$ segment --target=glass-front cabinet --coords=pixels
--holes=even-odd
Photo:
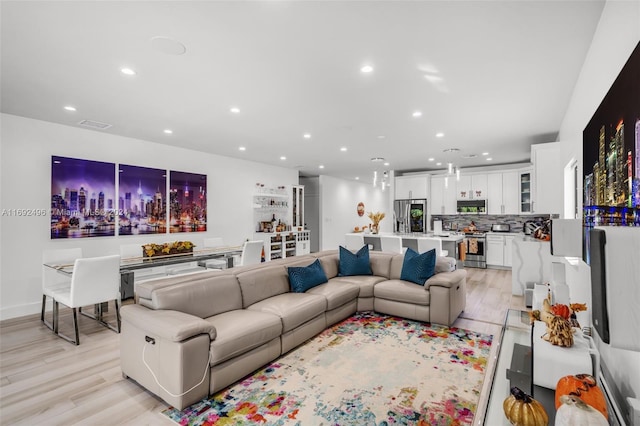
[[[304,186],[300,185],[293,185],[291,188],[292,198],[291,229],[301,231],[304,229]]]
[[[528,170],[520,172],[519,177],[520,211],[521,214],[532,213],[533,211],[533,195],[532,178],[532,174],[531,170]]]

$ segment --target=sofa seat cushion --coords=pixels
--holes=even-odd
[[[400,280],[388,280],[375,285],[374,292],[374,297],[379,298],[412,304],[429,306],[430,301],[430,293],[423,286],[406,281]]]
[[[213,366],[249,351],[279,336],[282,332],[282,322],[278,316],[258,311],[244,310],[233,310],[204,319],[214,326],[217,332],[216,339],[210,343],[211,357],[210,364]]]
[[[274,315],[281,318],[283,329],[283,333],[291,330],[325,312],[327,308],[327,302],[324,296],[306,293],[285,293],[265,299],[248,307],[247,310],[258,311]]]
[[[329,280],[329,284],[333,282],[338,283],[350,284],[359,287],[359,292],[358,297],[363,298],[370,297],[374,297],[374,287],[377,283],[388,280],[386,278],[377,276],[349,276],[345,277],[336,277]]]
[[[327,301],[327,311],[332,310],[358,298],[360,290],[358,287],[349,283],[340,283],[333,280],[315,287],[307,291],[306,293],[324,296]]]

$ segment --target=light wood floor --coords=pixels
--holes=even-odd
[[[117,334],[80,315],[81,345],[75,346],[53,335],[39,320],[39,314],[0,322],[0,425],[69,425],[74,424],[97,425],[176,425],[160,413],[167,405],[130,380],[122,379],[119,361],[119,338]],[[498,336],[507,308],[524,309],[523,297],[511,296],[511,271],[468,268],[468,292],[466,309],[453,326]],[[71,334],[70,318],[67,314],[62,320],[66,325],[60,331]],[[486,399],[489,384],[486,379],[481,400]]]

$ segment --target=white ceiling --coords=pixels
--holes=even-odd
[[[325,174],[350,179],[371,180],[373,169],[403,171],[437,169],[429,157],[447,161],[443,149],[458,148],[462,151],[452,160],[462,167],[528,161],[531,143],[554,142],[605,2],[599,0],[541,1],[504,1],[160,1],[156,2],[34,1],[1,1],[1,112],[74,126],[84,118],[113,125],[104,132],[298,169],[305,175]],[[179,41],[187,48],[183,56],[164,53],[154,47],[152,37],[163,36]],[[133,77],[119,73],[124,65],[138,71]],[[371,163],[371,157],[384,157],[390,166]],[[364,63],[375,66],[370,75],[359,72]],[[77,107],[76,113],[63,110],[65,104]],[[242,110],[238,115],[229,111],[234,105]],[[423,112],[420,118],[411,117],[415,110]],[[475,160],[459,157],[477,153]],[[481,153],[489,152],[491,164]]]

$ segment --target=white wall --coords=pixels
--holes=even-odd
[[[578,162],[578,176],[582,176],[582,132],[611,86],[640,39],[640,0],[620,1],[608,1],[605,5],[599,24],[590,47],[561,127],[558,139],[562,142],[563,165],[568,164],[574,157]],[[616,386],[624,397],[632,396],[640,399],[640,353],[614,349],[601,342],[596,336],[596,341],[604,363],[611,372]],[[574,275],[581,277],[590,277],[589,267],[582,261]],[[585,285],[583,279],[570,284],[581,287]],[[630,277],[635,280],[640,287],[640,277]],[[582,182],[578,182],[579,186],[579,194],[582,194]],[[578,197],[579,208],[582,209],[582,198]]]
[[[375,188],[370,184],[366,184],[354,181],[343,180],[327,176],[320,176],[320,250],[337,249],[339,245],[344,245],[344,238],[345,234],[352,231],[355,226],[361,227],[372,223],[366,214],[370,212],[384,212],[387,216],[380,222],[381,232],[393,232],[391,203],[391,190],[382,191],[379,186]],[[357,205],[361,201],[365,206],[365,215],[361,217],[357,215]]]
[[[269,186],[275,186],[298,183],[298,170],[282,168],[134,139],[10,115],[1,114],[0,177],[0,209],[36,208],[50,210],[51,155],[55,155],[101,161],[206,174],[208,178],[208,221],[206,233],[176,234],[157,236],[131,236],[57,240],[50,240],[49,217],[19,217],[2,215],[0,224],[0,320],[38,312],[41,300],[41,256],[44,249],[82,246],[85,256],[119,253],[120,244],[188,239],[197,243],[208,236],[222,236],[227,244],[238,245],[252,236],[255,228],[252,205],[252,195],[257,181]]]

